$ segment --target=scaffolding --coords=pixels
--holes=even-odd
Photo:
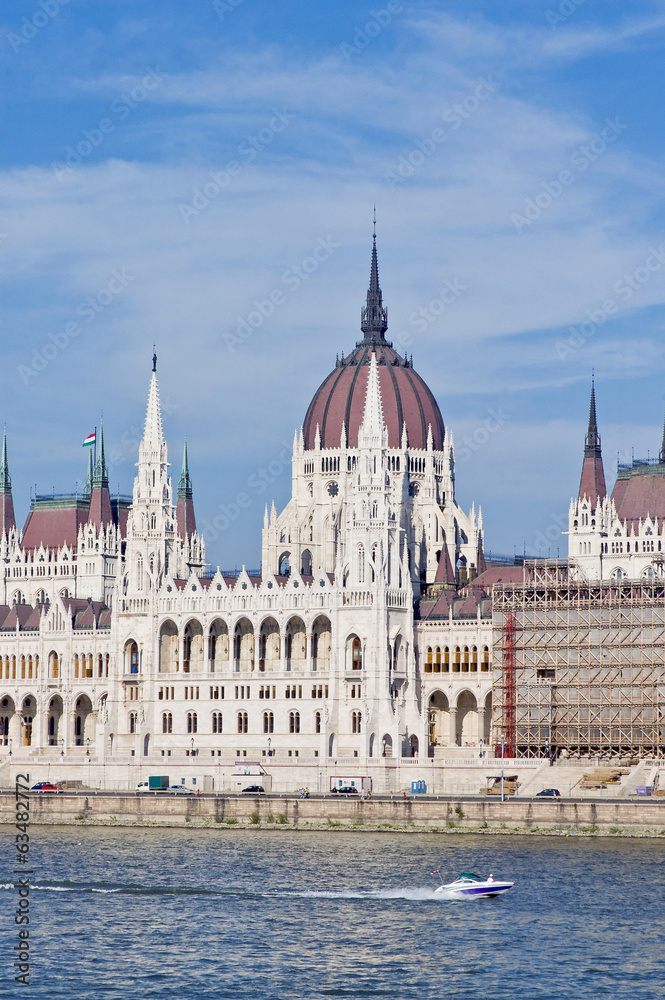
[[[511,610],[505,614],[502,632],[502,654],[501,695],[500,702],[501,720],[500,729],[503,738],[500,750],[501,756],[515,757],[516,753],[516,626],[515,615]]]
[[[576,565],[565,560],[544,560],[525,563],[523,584],[496,586],[493,593],[493,624],[502,635],[503,657],[495,669],[494,684],[501,692],[494,721],[517,757],[576,756],[662,756],[665,748],[665,583],[653,581],[586,582]]]

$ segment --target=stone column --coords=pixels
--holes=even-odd
[[[457,746],[457,734],[456,730],[457,726],[457,708],[451,706],[449,709],[449,745],[453,746]]]
[[[479,705],[477,711],[477,729],[478,727],[477,737],[478,741],[483,740],[484,744],[484,733],[485,713],[485,709],[483,705]]]

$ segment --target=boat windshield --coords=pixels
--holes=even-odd
[[[471,881],[484,882],[485,878],[474,873],[470,872],[462,872],[458,877],[459,879],[463,879]]]

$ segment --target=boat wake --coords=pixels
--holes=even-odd
[[[123,885],[103,883],[94,885],[89,884],[71,883],[47,884],[38,882],[30,885],[31,892],[84,893],[139,895],[189,895],[249,897],[273,899],[286,898],[315,898],[335,900],[406,900],[414,902],[437,902],[456,899],[454,895],[424,886],[405,886],[379,890],[297,890],[278,889],[259,892],[249,892],[238,889],[202,889],[195,887]],[[0,890],[14,890],[14,883],[0,883]]]
[[[391,889],[379,890],[311,890],[293,891],[275,890],[264,893],[265,897],[290,897],[336,899],[375,899],[379,900],[402,899],[414,901],[438,901],[443,895],[428,887],[396,887]]]

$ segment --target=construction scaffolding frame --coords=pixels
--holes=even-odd
[[[566,560],[536,560],[525,563],[523,584],[495,586],[493,594],[493,625],[502,636],[502,659],[495,665],[494,687],[501,696],[495,699],[495,724],[504,737],[517,757],[574,756],[663,756],[665,722],[665,583],[653,581],[588,582],[575,564]]]

